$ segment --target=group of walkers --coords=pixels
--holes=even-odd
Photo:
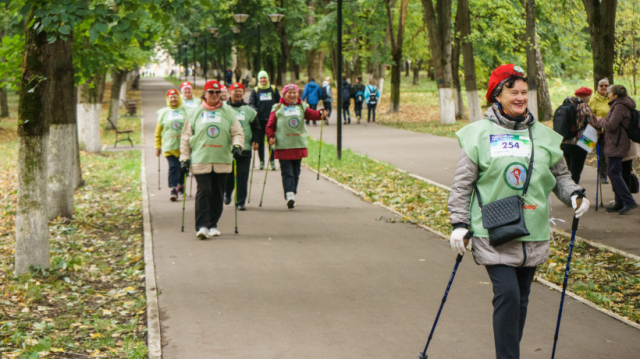
[[[279,94],[275,86],[271,86],[266,72],[259,72],[259,85],[252,90],[250,104],[244,103],[245,87],[241,82],[234,83],[227,87],[214,80],[206,82],[201,99],[194,98],[192,85],[188,82],[182,82],[179,93],[174,88],[166,92],[167,106],[157,111],[158,118],[155,139],[156,157],[163,153],[169,165],[170,200],[175,201],[184,194],[184,182],[189,172],[195,177],[197,185],[195,222],[196,238],[203,239],[221,235],[217,225],[223,211],[224,204],[230,204],[235,189],[235,205],[239,211],[245,211],[248,185],[253,155],[257,150],[260,161],[260,169],[264,169],[264,149],[265,135],[268,141],[271,170],[275,170],[274,158],[279,160],[287,208],[294,209],[302,158],[307,157],[307,135],[305,121],[316,121],[326,119],[327,113],[323,110],[317,111],[301,101],[298,87],[294,84],[286,85]]]

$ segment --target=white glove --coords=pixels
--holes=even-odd
[[[577,201],[578,195],[572,195],[571,200],[572,206],[574,210],[575,215],[574,213],[575,218],[579,218],[587,212],[590,206],[590,203],[586,197],[582,197],[582,202],[579,208],[577,206]]]
[[[457,251],[459,255],[464,255],[465,251],[464,238],[469,231],[465,228],[458,228],[453,230],[450,237],[450,242],[451,248],[455,251]],[[469,240],[467,248],[469,251],[472,247],[472,242],[473,241]]]

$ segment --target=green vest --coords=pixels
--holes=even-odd
[[[212,163],[231,164],[233,159],[231,151],[231,127],[236,119],[236,111],[226,104],[214,111],[211,111],[201,108],[190,113],[190,123],[193,133],[189,141],[190,146],[192,150],[191,157],[191,162],[195,164],[200,163]]]
[[[478,165],[479,171],[477,185],[484,205],[512,195],[521,195],[526,179],[529,174],[528,168],[531,146],[528,130],[510,130],[500,127],[489,120],[485,119],[467,125],[457,132],[459,143],[471,160]],[[545,241],[550,239],[548,196],[556,185],[556,179],[549,169],[561,159],[563,154],[560,148],[562,137],[550,128],[536,122],[532,127],[533,142],[535,146],[533,172],[524,202],[523,211],[526,225],[531,235],[516,240],[523,241]],[[482,217],[476,194],[472,196],[470,211],[471,217],[470,229],[476,237],[488,238],[488,231],[482,226]]]
[[[251,151],[252,134],[251,125],[256,118],[257,112],[247,105],[244,105],[238,108],[230,107],[237,112],[236,117],[239,121],[242,126],[245,138],[244,146],[244,150],[248,150]]]
[[[200,103],[201,103],[201,99],[195,97],[194,96],[192,100],[186,100],[183,96],[182,98],[182,106],[185,107],[190,108],[194,108],[199,107]]]
[[[301,105],[289,106],[285,106],[282,104],[275,104],[272,111],[275,111],[277,121],[275,137],[276,137],[276,149],[307,148],[307,130],[304,121],[304,114],[308,106],[307,104],[303,103]]]
[[[182,131],[186,118],[186,111],[183,107],[173,110],[168,106],[157,111],[158,117],[158,121],[162,127],[161,138],[162,136],[162,151],[167,152],[175,150],[180,148],[180,140]]]

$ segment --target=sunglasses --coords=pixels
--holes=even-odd
[[[222,91],[218,91],[208,90],[209,91],[204,91],[212,95],[215,94],[219,94],[217,95],[221,94]]]

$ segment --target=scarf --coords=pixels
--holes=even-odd
[[[205,109],[211,111],[215,110],[222,107],[224,102],[220,101],[215,105],[213,106],[209,106],[204,99],[203,101],[202,99],[201,106]]]
[[[237,103],[235,103],[231,101],[228,102],[228,104],[232,107],[236,108],[241,107],[247,104],[242,100],[243,101],[241,101]]]
[[[258,74],[258,88],[264,90],[268,89],[270,86],[269,77],[266,71],[260,71]],[[264,77],[267,79],[267,83],[264,86],[260,84],[259,79],[261,78]]]
[[[503,108],[497,101],[493,103],[491,108],[496,118],[500,124],[506,127],[511,127],[509,122],[514,122],[514,129],[518,128],[520,124],[524,124],[525,128],[529,126],[536,120],[527,108],[525,113],[519,116],[515,117],[510,116],[505,113]]]

